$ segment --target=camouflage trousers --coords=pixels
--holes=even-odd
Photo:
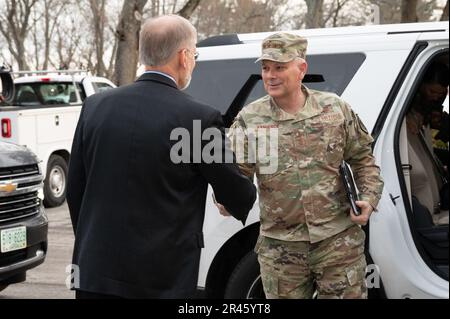
[[[355,225],[332,237],[317,243],[303,242],[289,242],[261,236],[258,240],[255,250],[258,256],[265,295],[269,299],[311,299],[316,291],[318,298],[342,298],[367,299],[367,288],[365,282],[366,263],[364,249],[365,234],[359,226]]]

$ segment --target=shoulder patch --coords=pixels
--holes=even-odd
[[[364,133],[369,134],[367,129],[363,123],[362,122],[358,115],[356,115],[356,117],[358,124],[359,127]]]

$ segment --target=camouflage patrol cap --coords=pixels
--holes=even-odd
[[[267,60],[284,63],[289,62],[293,60],[298,57],[305,59],[306,57],[307,43],[307,39],[293,34],[285,33],[277,33],[270,36],[263,40],[262,47],[262,56],[254,62],[257,62],[263,60]]]

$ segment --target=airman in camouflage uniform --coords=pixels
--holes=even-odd
[[[251,131],[257,131],[257,140],[275,128],[278,134],[278,165],[276,170],[270,174],[263,173],[263,164],[267,159],[257,158],[255,162],[244,161],[239,167],[249,178],[255,173],[258,179],[261,228],[256,248],[265,292],[268,298],[311,298],[316,288],[319,298],[366,298],[367,290],[364,282],[366,263],[364,255],[364,234],[359,225],[364,225],[380,200],[383,184],[371,150],[372,138],[358,117],[344,101],[334,94],[307,89],[301,82],[307,70],[306,57],[307,39],[282,32],[263,40],[261,61],[264,84],[268,95],[246,106],[237,116],[230,132],[230,137],[236,150],[241,145],[248,155],[250,139],[245,134]],[[350,209],[339,175],[339,165],[343,159],[351,165],[360,194],[361,217],[350,213]],[[244,132],[245,139],[236,138],[238,130]],[[298,105],[293,109],[287,106]],[[269,142],[271,137],[265,136]]]

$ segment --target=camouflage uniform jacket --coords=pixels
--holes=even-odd
[[[367,201],[376,208],[381,195],[383,184],[378,166],[376,166],[371,147],[373,140],[358,117],[343,100],[335,94],[311,90],[301,86],[307,97],[304,107],[294,116],[280,109],[268,95],[246,106],[237,116],[230,131],[230,138],[235,151],[239,147],[245,150],[245,156],[249,154],[248,132],[255,131],[257,146],[260,142],[261,130],[269,134],[271,128],[278,129],[278,164],[276,169],[269,174],[262,173],[264,164],[268,159],[257,156],[254,162],[243,161],[239,164],[241,171],[249,177],[257,174],[260,210],[261,235],[285,241],[303,241],[318,242],[341,232],[353,225],[349,215],[350,208],[339,175],[339,165],[343,158],[351,165],[360,194],[360,199]],[[238,130],[243,131],[244,139],[236,139]]]

